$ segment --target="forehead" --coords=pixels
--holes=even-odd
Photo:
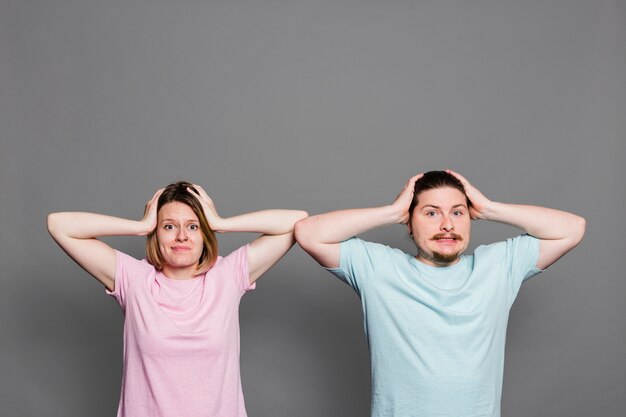
[[[186,204],[179,202],[175,201],[166,204],[161,207],[158,213],[158,219],[168,219],[191,220],[198,220],[197,216],[191,207]]]
[[[456,188],[446,187],[442,188],[438,188],[422,191],[418,196],[418,207],[433,206],[445,208],[448,207],[453,207],[459,205],[467,206],[467,199],[466,195]]]

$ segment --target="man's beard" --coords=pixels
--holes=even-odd
[[[441,264],[450,264],[454,262],[459,258],[460,252],[449,254],[442,253],[434,251],[432,253],[432,259],[434,263]],[[435,241],[442,238],[449,237],[453,238],[458,241],[463,241],[463,239],[460,235],[453,233],[440,233],[433,236],[431,240]]]
[[[437,264],[450,264],[456,261],[459,257],[460,252],[453,253],[451,254],[447,254],[436,252],[432,252],[432,261]]]

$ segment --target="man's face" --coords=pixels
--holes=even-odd
[[[446,266],[456,263],[459,259],[459,255],[467,248],[470,239],[471,221],[467,205],[467,199],[465,194],[455,188],[446,187],[423,191],[418,196],[418,204],[415,208],[408,225],[409,230],[418,249],[417,260],[432,266]]]

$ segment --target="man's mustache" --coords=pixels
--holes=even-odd
[[[463,241],[463,239],[460,235],[453,233],[440,233],[435,235],[430,239],[432,240],[436,240],[450,238],[460,241]]]

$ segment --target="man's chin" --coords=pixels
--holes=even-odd
[[[447,253],[433,252],[432,257],[432,261],[437,264],[442,265],[449,265],[457,262],[459,258],[460,252],[451,253]]]

